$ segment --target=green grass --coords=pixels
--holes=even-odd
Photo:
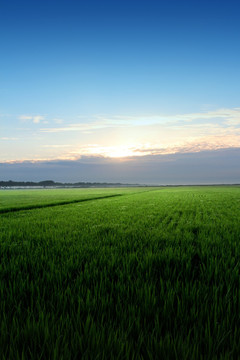
[[[135,188],[134,190],[130,188],[116,188],[106,189],[108,188],[100,189],[93,188],[91,189],[63,189],[21,190],[7,190],[1,191],[0,202],[0,213],[3,213],[20,210],[26,210],[44,207],[54,206],[59,205],[63,205],[95,199],[115,196],[119,196],[130,192],[132,193],[139,192],[148,191],[152,188]]]
[[[179,187],[181,188],[63,190],[31,191],[0,191],[1,209],[29,208],[0,214],[0,359],[162,359],[238,359],[240,352],[240,225],[240,187]],[[35,205],[50,205],[62,201],[66,204],[33,209]],[[109,198],[108,195],[122,195]],[[22,192],[23,202],[19,198]]]

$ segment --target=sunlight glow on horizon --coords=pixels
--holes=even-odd
[[[99,116],[90,116],[83,121],[76,118],[75,124],[63,118],[58,124],[55,117],[36,115],[29,115],[19,116],[14,121],[14,127],[9,123],[9,130],[1,133],[0,142],[0,162],[19,161],[30,161],[64,159],[74,160],[82,156],[96,156],[110,158],[129,158],[137,156],[169,154],[180,152],[194,152],[240,146],[240,108],[227,109],[223,108],[210,111],[166,116],[166,123],[163,115],[153,115],[148,117],[128,116],[103,116],[101,121]],[[126,125],[121,124],[123,118]],[[143,123],[142,119],[148,120]]]
[[[189,138],[184,141],[174,142],[168,144],[144,143],[137,143],[121,145],[110,145],[88,144],[85,146],[77,146],[71,149],[69,145],[62,146],[60,145],[45,145],[47,151],[46,156],[41,156],[37,155],[33,156],[15,159],[1,160],[0,163],[22,163],[26,162],[35,163],[49,161],[75,161],[83,158],[86,159],[96,158],[103,159],[114,159],[125,160],[127,161],[135,158],[147,156],[179,154],[196,153],[204,151],[213,151],[222,149],[239,148],[240,142],[240,131],[235,135],[227,135],[221,134],[217,136],[211,135],[203,137]],[[52,149],[56,152],[49,156],[48,148]],[[65,150],[59,154],[58,153],[61,147]]]

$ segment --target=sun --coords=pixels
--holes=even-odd
[[[136,155],[135,148],[134,146],[130,145],[126,145],[106,146],[96,146],[96,145],[89,148],[88,148],[86,152],[90,155],[98,155],[111,158],[124,158],[134,156]]]
[[[114,158],[121,158],[126,157],[133,156],[135,155],[133,149],[125,147],[112,147],[112,148],[107,150],[105,154],[107,156]]]

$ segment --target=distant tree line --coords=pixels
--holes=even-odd
[[[51,180],[46,180],[38,182],[22,181],[14,181],[11,180],[7,181],[0,181],[0,187],[33,187],[37,186],[44,187],[98,187],[119,186],[129,186],[129,185],[133,186],[138,184],[129,184],[115,183],[111,183],[103,182],[105,183],[91,182],[87,182],[67,183],[55,182]]]

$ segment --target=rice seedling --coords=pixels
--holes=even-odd
[[[138,189],[53,190],[32,192],[24,191],[23,200],[19,200],[20,193],[3,191],[0,195],[2,212],[0,218],[0,324],[1,328],[0,359],[165,359],[234,359],[239,357],[240,351],[239,339],[240,333],[239,303],[240,299],[240,229],[239,225],[240,211],[240,187],[189,187]]]

